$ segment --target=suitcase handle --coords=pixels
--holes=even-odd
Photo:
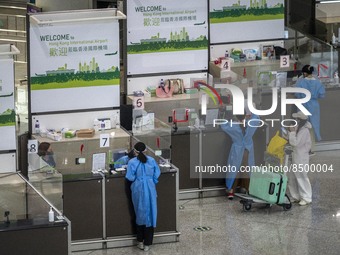
[[[273,195],[275,190],[275,183],[271,182],[269,186],[269,191],[267,192],[271,195]]]

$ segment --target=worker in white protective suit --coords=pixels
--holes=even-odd
[[[300,111],[291,115],[296,119],[297,123],[296,127],[291,127],[288,135],[288,139],[293,148],[292,159],[292,164],[291,170],[288,174],[288,188],[290,192],[292,202],[299,202],[300,206],[306,205],[312,202],[312,190],[310,182],[307,173],[309,165],[309,152],[311,148],[312,144],[310,133],[311,125],[308,121],[308,117]]]

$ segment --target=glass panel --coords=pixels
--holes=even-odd
[[[29,165],[28,178],[30,182],[49,202],[55,206],[58,210],[63,211],[63,202],[62,198],[63,190],[62,184],[63,182],[62,178],[62,174],[58,172],[55,168],[51,166],[44,160],[36,154],[29,154]],[[28,193],[33,196],[34,195],[29,188]]]
[[[153,150],[157,155],[162,157],[166,159],[170,159],[171,153],[170,154],[171,138],[171,129],[172,127],[156,118],[153,121],[154,125],[147,128],[143,128],[143,126],[140,128],[133,128],[133,134],[137,139],[146,144],[146,146]],[[134,143],[131,144],[134,145]]]
[[[48,217],[50,209],[50,204],[46,202],[47,199],[42,197],[22,176],[16,173],[11,174],[0,174],[0,214],[5,216],[5,223],[7,220],[7,216],[9,221],[28,220],[42,220],[44,224],[48,221]],[[55,216],[58,216],[55,206],[51,206],[54,208]]]

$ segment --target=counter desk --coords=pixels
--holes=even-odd
[[[62,174],[63,204],[63,213],[72,223],[71,244],[72,251],[125,246],[133,245],[135,241],[135,227],[134,213],[131,198],[130,186],[123,173],[111,174],[100,172],[93,175],[92,171],[93,155],[97,153],[103,153],[107,155],[109,150],[130,150],[131,135],[119,128],[96,133],[94,137],[88,138],[72,138],[55,141],[37,136],[38,142],[50,142],[56,158],[56,169]],[[158,195],[158,223],[155,233],[154,242],[171,242],[178,241],[179,234],[177,224],[178,171],[176,167],[166,168],[162,167],[157,189]],[[100,147],[100,134],[110,134],[114,132],[110,139],[110,147]],[[76,158],[85,158],[85,164],[76,163]],[[108,163],[105,168],[108,169]]]
[[[176,132],[172,132],[171,141],[171,162],[179,168],[179,193],[180,199],[183,199],[221,195],[225,194],[225,179],[226,173],[198,173],[198,168],[206,169],[207,167],[226,166],[232,142],[229,136],[223,130],[218,127],[206,127],[201,129],[187,128],[181,127]],[[255,151],[255,162],[258,166],[264,162],[264,153],[266,149],[267,139],[267,127],[263,126],[257,130],[253,138]]]
[[[38,140],[39,143],[43,142],[47,142],[51,144],[54,155],[57,170],[62,174],[76,174],[91,172],[93,165],[93,160],[94,154],[103,153],[108,153],[109,150],[129,150],[130,146],[130,134],[120,128],[115,129],[99,131],[96,131],[93,137],[86,138],[82,137],[66,138],[62,138],[59,142],[48,138],[35,135],[34,138]],[[100,145],[100,134],[107,134],[110,136],[108,148]],[[77,163],[76,159],[80,158],[85,158],[85,163]]]
[[[131,198],[130,184],[125,178],[125,173],[120,172],[117,174],[101,174],[95,175],[91,174],[65,175],[63,183],[64,189],[64,213],[70,220],[72,224],[72,251],[80,250],[97,249],[117,247],[132,245],[135,243],[135,216]],[[157,225],[155,232],[154,243],[178,241],[177,210],[178,177],[176,169],[165,168],[161,168],[161,175],[157,184],[158,206],[158,214]]]
[[[0,236],[1,254],[9,254],[22,255],[26,254],[43,255],[66,255],[70,254],[71,236],[70,237],[71,226],[69,221],[59,210],[30,183],[19,173],[0,173],[0,213],[4,219],[0,223]],[[52,207],[54,217],[49,213]]]

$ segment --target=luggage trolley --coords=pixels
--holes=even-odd
[[[258,168],[258,171],[251,173],[249,189],[249,194],[235,193],[235,195],[241,199],[240,202],[243,206],[243,211],[250,211],[253,203],[266,204],[266,207],[270,207],[274,204],[276,204],[283,207],[284,210],[291,210],[292,204],[289,198],[286,194],[287,180],[287,175],[283,172],[279,173],[275,172],[263,172],[263,168]],[[283,159],[280,158],[267,152],[265,152],[264,158],[267,169],[271,166],[275,167],[281,165],[283,160],[283,166],[289,166],[291,158],[292,150],[291,146],[286,145],[284,149],[284,155]]]

